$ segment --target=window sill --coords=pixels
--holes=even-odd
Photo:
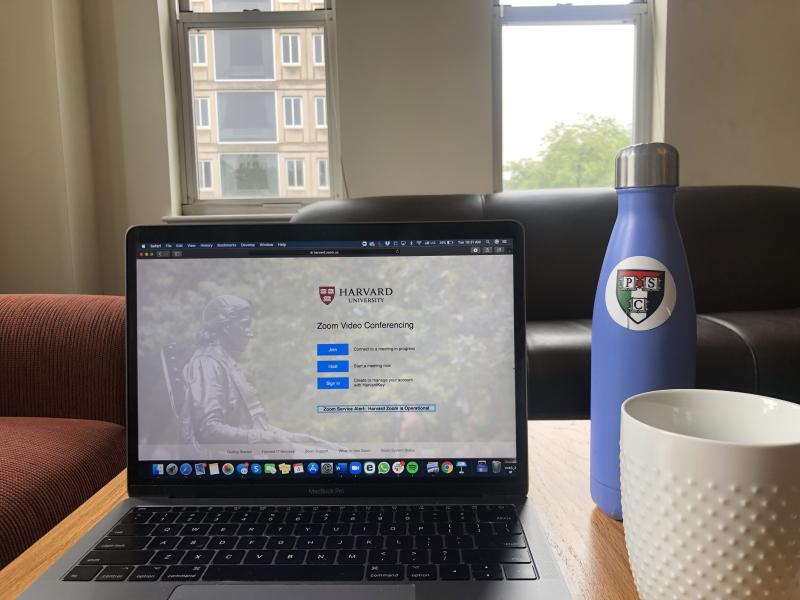
[[[213,223],[240,223],[251,222],[288,223],[295,213],[287,213],[259,214],[256,213],[252,214],[216,214],[212,215],[208,214],[186,215],[168,215],[161,218],[163,222],[169,224]]]

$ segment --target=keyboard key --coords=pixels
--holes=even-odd
[[[437,533],[443,535],[464,535],[465,531],[465,526],[461,523],[456,523],[448,522],[446,523],[439,523],[436,525],[437,529]]]
[[[531,559],[527,549],[497,549],[495,550],[463,550],[462,553],[463,562],[472,564],[501,563],[530,563]]]
[[[510,580],[523,579],[539,579],[533,568],[532,564],[504,564],[503,568],[506,578]]]
[[[349,549],[353,548],[354,540],[353,536],[330,536],[326,541],[326,549]]]
[[[399,552],[399,562],[403,564],[427,564],[430,562],[429,557],[429,550],[420,549],[418,550],[403,550]]]
[[[207,581],[359,581],[363,579],[365,567],[356,565],[239,565],[235,566],[223,565],[210,565],[202,578]]]
[[[208,542],[207,547],[209,549],[216,549],[220,550],[231,549],[235,547],[239,538],[232,536],[219,536],[213,538]]]
[[[452,550],[446,549],[441,550],[431,550],[431,562],[435,564],[454,564],[460,562],[460,552],[456,549]]]
[[[306,560],[307,564],[332,564],[335,562],[336,554],[336,550],[316,550],[308,552]]]
[[[241,537],[236,546],[238,549],[249,550],[254,550],[261,549],[265,547],[267,541],[267,537]]]
[[[397,562],[398,550],[372,550],[369,554],[369,562],[371,563],[383,565],[388,564],[396,564]]]
[[[176,564],[179,563],[185,554],[185,551],[179,550],[181,551],[161,551],[157,552],[150,562],[151,564],[166,565]]]
[[[305,561],[306,554],[306,550],[281,550],[277,552],[274,561],[275,564],[301,564]]]
[[[387,548],[392,549],[409,549],[413,548],[414,540],[413,536],[387,536],[385,539],[385,544]]]
[[[169,550],[174,549],[178,542],[180,538],[176,536],[169,536],[167,537],[158,537],[150,538],[150,544],[146,547],[151,550]]]
[[[183,537],[179,543],[178,546],[179,549],[191,550],[195,550],[204,548],[211,538],[203,536],[193,536],[191,537]]]
[[[292,534],[294,527],[292,524],[277,523],[273,523],[266,526],[265,531],[266,535],[274,536],[278,535],[280,536],[284,536]]]
[[[146,564],[154,554],[154,551],[144,550],[132,550],[128,551],[106,550],[93,550],[86,555],[80,563],[84,565],[133,565]]]
[[[415,548],[434,549],[439,549],[443,548],[443,537],[436,535],[418,535],[414,537]]]
[[[199,565],[181,565],[179,566],[172,566],[167,569],[162,577],[161,581],[171,582],[182,581],[195,581],[199,579],[206,567]]]
[[[204,523],[192,523],[185,525],[181,532],[181,536],[205,536],[208,532],[211,525]]]
[[[230,522],[235,523],[256,523],[259,517],[259,513],[253,512],[234,512],[231,517]]]
[[[82,566],[76,566],[64,576],[64,581],[90,581],[102,570],[102,566],[95,566],[86,565]]]
[[[266,547],[272,549],[289,549],[293,548],[296,540],[293,536],[276,536],[268,539]]]
[[[214,552],[209,550],[199,550],[197,551],[188,551],[181,562],[181,564],[188,564],[192,565],[205,564],[209,563],[214,555]]]
[[[164,524],[155,526],[151,534],[153,536],[166,536],[170,537],[172,536],[176,536],[180,533],[184,526],[181,524]]]
[[[439,568],[439,575],[442,580],[466,580],[470,578],[470,573],[467,565],[441,565]]]
[[[275,550],[259,550],[257,551],[248,551],[244,559],[244,564],[270,564],[275,556]]]
[[[384,540],[383,536],[373,535],[368,536],[359,536],[355,538],[355,548],[362,549],[382,549],[383,547]]]
[[[241,550],[233,550],[229,551],[221,551],[217,552],[213,559],[213,564],[237,564],[241,563],[245,555],[245,551]]]
[[[151,534],[156,526],[152,524],[132,523],[121,523],[112,528],[108,535],[111,536],[146,536]],[[161,534],[153,534],[157,536]]]
[[[153,566],[149,565],[147,566],[140,566],[135,569],[128,579],[129,582],[138,582],[157,581],[167,567],[161,566]]]
[[[406,575],[408,580],[413,581],[427,581],[436,580],[437,576],[437,569],[435,565],[422,565],[412,564],[407,567]]]
[[[380,533],[384,535],[406,535],[408,530],[406,523],[383,523],[380,527]]]
[[[292,533],[297,536],[319,536],[322,531],[322,524],[312,524],[302,523],[297,525],[296,524]],[[239,535],[247,535],[241,533]]]
[[[429,523],[413,523],[409,525],[409,533],[413,535],[432,535],[436,534],[436,524],[431,522]]]
[[[221,510],[217,510],[206,513],[203,519],[203,522],[213,524],[220,524],[229,522],[231,513]]]
[[[446,535],[444,538],[444,547],[449,549],[458,548],[463,548],[470,549],[475,547],[472,536],[468,535],[459,536],[453,535]]]
[[[146,537],[114,536],[110,536],[102,539],[95,547],[96,550],[137,550],[144,549],[150,541],[150,538]]]
[[[323,548],[326,539],[322,536],[302,536],[298,538],[297,545],[296,543],[297,548],[310,549],[319,549]]]
[[[396,581],[403,580],[404,576],[404,567],[400,565],[384,565],[369,565],[367,568],[367,581]]]
[[[95,581],[111,582],[120,581],[124,581],[133,570],[134,566],[106,566],[103,570],[96,578]]]
[[[210,528],[208,534],[212,536],[232,536],[237,534],[240,525],[234,524],[213,524]],[[248,526],[242,526],[245,527],[250,527]]]
[[[475,536],[475,545],[479,548],[526,548],[526,543],[521,534],[506,534],[502,535],[483,535]]]
[[[328,523],[323,526],[322,533],[329,536],[334,535],[349,535],[350,531],[350,524],[346,523]]]
[[[367,550],[340,550],[338,553],[338,564],[362,564],[366,562],[367,556]]]
[[[261,524],[244,524],[239,525],[238,536],[263,536],[265,533],[266,526]]]
[[[495,533],[493,525],[490,523],[480,523],[476,522],[474,523],[468,523],[464,525],[464,529],[466,534],[477,535],[492,535]]]
[[[357,523],[352,525],[350,534],[355,535],[361,535],[366,536],[377,535],[379,529],[377,523]]]
[[[471,569],[473,578],[477,580],[503,580],[503,573],[499,564],[472,564]]]

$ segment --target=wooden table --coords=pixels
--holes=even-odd
[[[536,503],[548,538],[553,548],[558,563],[568,582],[574,597],[578,599],[637,599],[625,547],[622,525],[602,515],[594,506],[589,493],[589,426],[587,421],[530,421],[529,426],[530,479],[529,495]],[[15,598],[24,590],[115,505],[126,497],[126,475],[123,471],[81,506],[0,572],[0,599]]]

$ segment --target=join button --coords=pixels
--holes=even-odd
[[[331,356],[338,355],[343,356],[349,354],[349,344],[321,344],[317,344],[317,356]]]

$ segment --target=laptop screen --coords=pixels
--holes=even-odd
[[[442,239],[275,240],[210,242],[151,242],[135,244],[137,426],[139,478],[156,483],[250,481],[373,480],[508,478],[517,472],[517,455],[513,238],[450,238]]]

